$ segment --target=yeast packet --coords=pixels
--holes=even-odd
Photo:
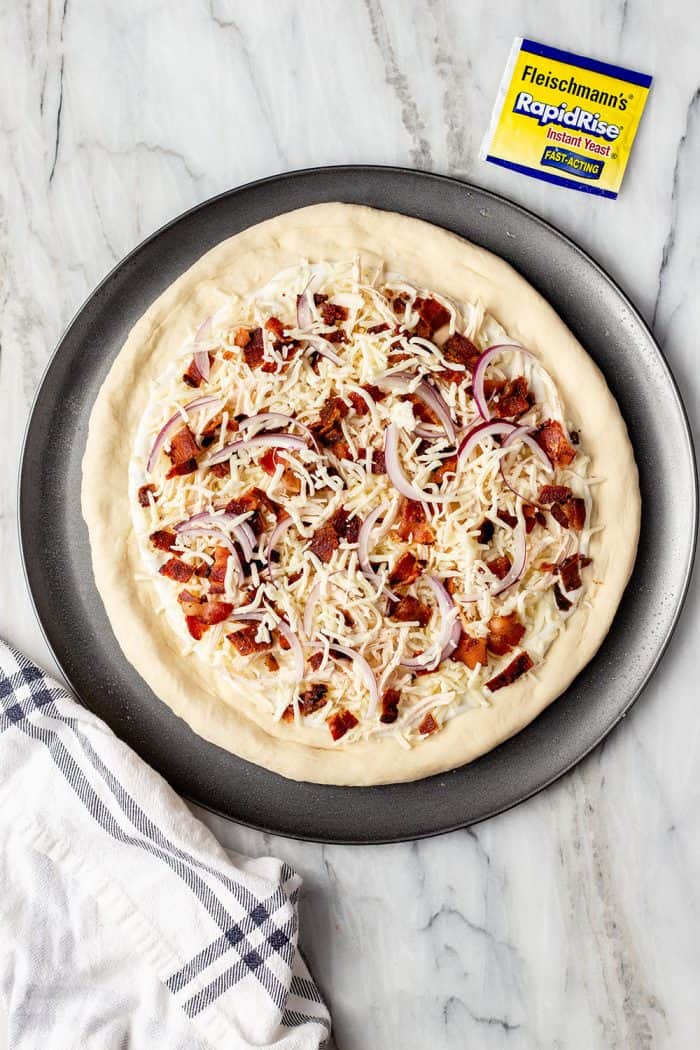
[[[558,49],[524,38],[516,38],[499,90],[491,121],[480,155],[486,161],[554,184],[613,199],[617,197],[652,81],[651,76]]]

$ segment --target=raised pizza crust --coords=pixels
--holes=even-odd
[[[93,408],[83,466],[82,509],[89,531],[95,579],[116,637],[125,655],[161,700],[203,737],[240,756],[292,779],[347,785],[368,785],[417,779],[457,767],[485,753],[523,728],[563,691],[599,648],[609,629],[635,561],[640,518],[637,470],[624,421],[600,371],[546,301],[502,259],[446,231],[410,217],[334,202],[296,210],[253,227],[225,241],[207,253],[158,298],[132,330],[106,378]],[[597,522],[605,527],[591,539],[593,571],[584,602],[569,618],[537,670],[495,694],[490,706],[469,710],[452,718],[439,732],[407,751],[390,737],[334,745],[326,729],[271,721],[249,682],[228,681],[194,654],[183,655],[166,617],[157,611],[154,587],[135,582],[141,569],[128,500],[128,466],[133,438],[147,403],[150,387],[199,322],[222,305],[227,294],[247,295],[297,260],[345,259],[357,255],[366,263],[381,262],[419,286],[430,287],[457,301],[479,301],[513,338],[531,349],[553,376],[570,420],[584,431],[592,475],[604,479],[595,488]]]

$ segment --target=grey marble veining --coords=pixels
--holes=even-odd
[[[0,479],[0,547],[7,570],[0,594],[0,633],[51,667],[19,570],[15,484],[21,441],[32,395],[57,337],[88,292],[125,253],[174,214],[235,184],[289,168],[347,162],[406,164],[467,177],[525,204],[575,238],[621,282],[652,326],[680,383],[694,425],[698,423],[700,171],[700,17],[690,0],[595,0],[587,4],[422,0],[269,0],[260,4],[218,0],[49,0],[24,3],[0,2]],[[222,841],[245,852],[281,854],[303,874],[302,943],[330,1003],[340,1050],[423,1050],[427,1047],[534,1050],[694,1048],[700,1045],[700,889],[700,769],[696,655],[700,617],[697,585],[663,664],[641,701],[605,743],[569,776],[525,805],[479,827],[426,842],[388,847],[323,847],[270,837],[206,816]],[[476,156],[512,39],[523,34],[655,74],[655,82],[620,198],[611,203],[546,185],[484,164]]]

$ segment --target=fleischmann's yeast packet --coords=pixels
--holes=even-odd
[[[614,199],[618,193],[652,81],[651,76],[560,50],[519,37],[515,42],[502,80],[489,128],[480,155],[487,161],[554,184]]]

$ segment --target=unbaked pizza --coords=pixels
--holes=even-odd
[[[620,415],[597,369],[543,301],[505,263],[442,231],[406,218],[342,205],[322,205],[263,224],[215,249],[155,304],[127,342],[98,398],[86,454],[83,499],[98,583],[121,645],[157,693],[200,732],[233,751],[298,779],[367,783],[415,778],[471,759],[519,729],[564,688],[603,638],[621,595],[636,551],[639,505],[634,463]],[[106,484],[99,472],[115,454],[120,472]],[[620,548],[620,514],[628,527]]]

